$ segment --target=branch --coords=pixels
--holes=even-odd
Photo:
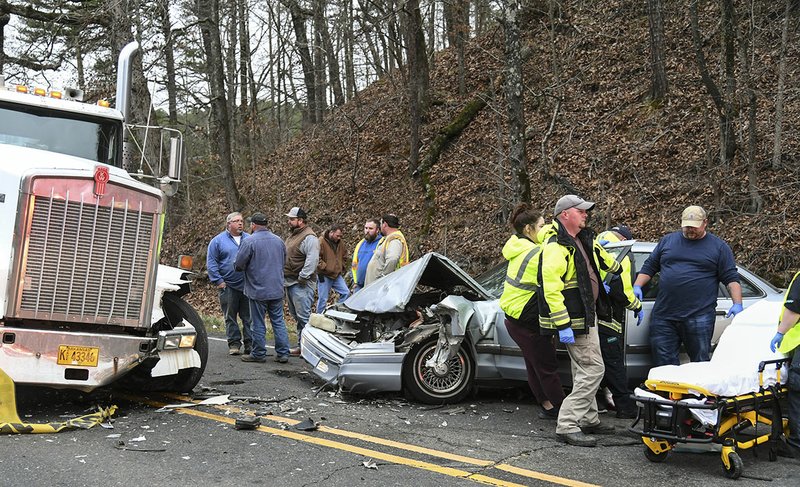
[[[0,0],[0,12],[4,12],[16,15],[31,20],[55,23],[61,25],[65,25],[79,27],[83,27],[91,24],[95,24],[110,28],[113,19],[111,15],[95,10],[85,14],[77,14],[58,12],[46,12],[34,9],[32,5],[19,5],[10,3],[6,0]]]

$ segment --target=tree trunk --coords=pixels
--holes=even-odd
[[[316,111],[317,122],[321,122],[327,109],[327,95],[326,91],[327,85],[327,79],[325,71],[326,66],[324,49],[322,43],[322,25],[326,22],[323,11],[321,8],[324,0],[315,0],[313,14],[313,31],[314,39],[313,52],[315,87]]]
[[[166,76],[166,83],[168,103],[169,119],[169,125],[173,128],[177,126],[177,93],[176,76],[174,54],[174,35],[171,29],[170,4],[170,0],[160,0],[158,7],[158,11],[160,19],[161,32],[165,42],[164,49]]]
[[[788,41],[788,36],[791,7],[794,0],[786,0],[782,30],[780,53],[780,58],[778,72],[778,82],[775,105],[775,121],[774,138],[772,162],[772,168],[776,170],[781,168],[782,164],[781,160],[782,156],[782,130],[784,114],[785,86],[787,57],[786,52]]]
[[[513,196],[516,202],[530,202],[531,198],[530,181],[528,177],[525,129],[524,102],[524,89],[522,75],[522,64],[520,36],[518,17],[520,7],[519,0],[506,0],[504,5],[503,24],[505,35],[505,90],[508,113],[509,147],[509,158],[511,169]]]
[[[649,36],[651,56],[651,66],[652,74],[651,87],[649,96],[651,101],[658,105],[662,103],[667,93],[668,85],[664,62],[664,38],[663,9],[662,0],[647,0],[647,7],[649,27]]]
[[[225,56],[226,92],[227,96],[230,130],[232,137],[232,144],[238,147],[239,138],[238,123],[238,117],[236,117],[236,98],[238,86],[236,69],[237,65],[236,53],[238,42],[238,17],[237,0],[225,0],[225,7],[222,11],[227,13],[227,44],[224,50]]]
[[[465,55],[466,42],[469,37],[469,0],[456,0],[454,4],[455,36],[455,45],[457,53],[458,69],[458,78],[459,96],[465,96],[466,92]]]
[[[355,77],[354,60],[354,49],[355,39],[353,27],[355,21],[353,14],[353,0],[346,0],[345,5],[345,15],[344,22],[345,22],[343,43],[344,47],[345,86],[345,92],[346,100],[352,99],[355,95],[357,91],[357,86]]]
[[[333,43],[328,29],[326,0],[318,0],[320,10],[322,14],[320,24],[318,28],[321,39],[321,45],[327,62],[329,79],[331,90],[333,94],[334,106],[340,106],[344,104],[345,100],[341,82],[339,61],[336,50],[334,50]]]
[[[314,64],[312,60],[306,28],[305,20],[308,13],[302,10],[296,0],[281,0],[281,3],[289,9],[296,40],[296,48],[300,56],[307,99],[304,121],[308,124],[314,124],[318,121],[316,115],[317,102],[315,86],[316,88]]]
[[[231,211],[240,211],[244,206],[244,201],[238,190],[235,180],[231,152],[231,139],[228,108],[225,90],[225,77],[218,19],[219,9],[218,0],[195,0],[196,12],[201,33],[205,55],[206,73],[210,90],[210,113],[211,145],[212,151],[219,164],[222,174],[226,200]]]
[[[408,66],[408,87],[410,127],[409,173],[413,174],[417,171],[421,142],[420,134],[422,118],[427,110],[428,100],[429,75],[423,28],[419,6],[419,0],[409,0],[404,7],[404,13],[406,17],[405,39],[407,52]]]
[[[5,52],[4,48],[5,44],[5,28],[10,21],[10,14],[4,11],[0,11],[0,74],[4,73],[5,57]]]
[[[241,133],[240,140],[244,144],[243,151],[251,167],[255,168],[254,149],[254,128],[256,124],[255,118],[251,116],[252,112],[249,104],[248,87],[254,87],[254,80],[251,68],[251,62],[249,24],[249,13],[246,0],[235,0],[237,12],[238,26],[240,103],[238,116]],[[255,93],[251,92],[254,100],[256,97]]]

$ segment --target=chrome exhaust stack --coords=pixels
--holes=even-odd
[[[122,114],[125,122],[127,122],[129,117],[130,94],[131,88],[132,59],[140,47],[137,41],[132,41],[125,46],[121,51],[118,60],[116,98],[116,107]]]

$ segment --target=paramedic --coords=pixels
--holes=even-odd
[[[743,311],[741,286],[732,251],[723,240],[706,231],[708,220],[706,211],[698,206],[689,206],[683,211],[681,219],[682,230],[668,234],[661,239],[642,267],[634,285],[634,292],[638,299],[642,300],[642,286],[646,285],[652,277],[659,273],[658,292],[652,314],[650,329],[650,339],[655,366],[680,364],[679,351],[682,340],[692,362],[710,361],[711,343],[716,317],[716,308],[719,282],[725,284],[729,290],[733,303],[727,314],[726,319]]]
[[[564,391],[558,373],[558,364],[552,335],[544,335],[540,333],[536,288],[541,238],[546,231],[543,217],[527,203],[520,203],[514,208],[510,220],[514,233],[505,244],[502,250],[503,257],[508,260],[507,274],[499,304],[505,313],[506,330],[520,348],[526,365],[528,383],[531,390],[542,409],[539,413],[540,419],[557,419],[560,407],[564,397]]]
[[[586,226],[587,212],[596,205],[575,195],[565,195],[555,205],[552,228],[544,235],[537,279],[541,286],[538,299],[541,333],[556,334],[565,345],[571,361],[573,388],[562,404],[557,421],[556,434],[558,440],[576,446],[595,446],[598,440],[590,434],[614,434],[614,427],[600,422],[595,396],[604,374],[604,369],[597,328],[597,319],[610,320],[611,308],[609,297],[601,284],[600,271],[621,274],[621,266],[594,238],[594,232]]]
[[[780,352],[792,356],[788,379],[788,400],[789,432],[788,443],[795,459],[800,457],[800,347],[800,293],[800,271],[794,277],[786,293],[777,331],[770,344],[771,350]]]

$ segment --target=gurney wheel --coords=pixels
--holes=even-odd
[[[729,453],[728,457],[730,468],[729,468],[723,464],[724,471],[726,476],[731,479],[738,479],[741,475],[743,471],[743,463],[741,457],[735,451]]]
[[[667,458],[671,450],[667,450],[659,453],[653,452],[649,447],[645,446],[644,451],[645,456],[650,462],[659,463],[664,462]]]

